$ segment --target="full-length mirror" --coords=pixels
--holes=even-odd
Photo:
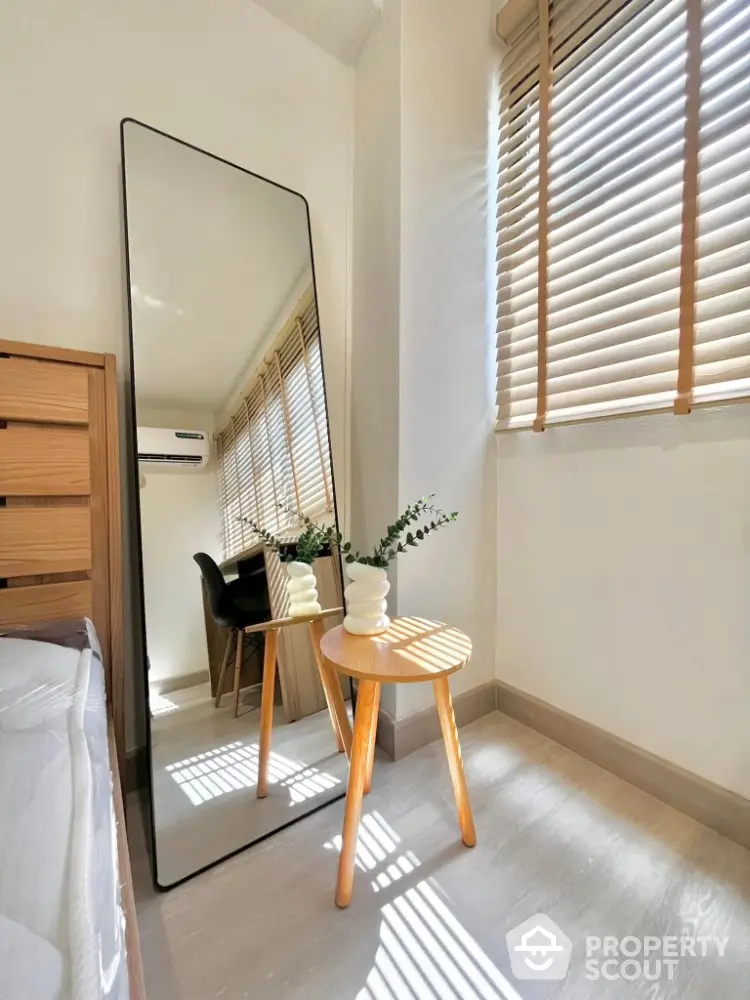
[[[142,581],[145,624],[155,880],[166,888],[345,793],[346,757],[340,752],[307,625],[296,624],[279,631],[266,794],[260,798],[258,785],[265,632],[244,629],[288,615],[287,578],[280,555],[259,538],[257,524],[290,545],[289,555],[301,530],[300,513],[323,525],[335,523],[336,513],[307,205],[297,194],[141,124],[126,119],[122,132],[139,496]],[[326,609],[342,606],[340,562],[325,549],[313,564],[320,604]],[[327,627],[342,620],[335,614],[324,621]]]

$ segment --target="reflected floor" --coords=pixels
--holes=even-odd
[[[288,724],[282,706],[276,706],[269,772],[268,797],[258,800],[259,709],[253,709],[253,692],[247,692],[237,720],[227,697],[218,710],[214,707],[207,684],[152,698],[152,745],[158,880],[166,887],[345,792],[347,768],[345,755],[338,753],[327,711]]]

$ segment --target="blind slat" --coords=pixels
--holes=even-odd
[[[333,509],[333,494],[317,312],[311,285],[297,313],[291,318],[268,363],[264,362],[254,377],[238,409],[218,436],[220,508],[226,558],[254,544],[257,539],[249,525],[242,523],[241,516],[248,516],[280,536],[292,540],[301,531],[298,519],[279,505],[312,517],[329,517]]]
[[[696,262],[694,346],[694,400],[708,399],[719,387],[729,396],[738,392],[750,373],[750,233],[750,172],[747,152],[750,135],[750,6],[730,1],[704,6],[699,150],[698,203]],[[724,246],[717,254],[715,247],[720,240]]]
[[[687,413],[692,401],[750,396],[750,4],[745,0],[548,0],[539,17],[525,25],[500,68],[501,118],[498,134],[497,315],[497,400],[499,427],[527,427],[603,415],[680,406]],[[539,84],[551,72],[549,120],[540,111]],[[539,42],[549,13],[550,48]]]

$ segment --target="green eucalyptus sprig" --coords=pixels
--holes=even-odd
[[[347,562],[358,562],[377,567],[386,568],[400,554],[406,553],[409,547],[415,547],[430,534],[457,519],[458,511],[447,514],[431,504],[434,494],[425,497],[408,506],[394,523],[388,526],[385,536],[375,546],[371,556],[352,551],[351,546],[346,543],[341,547]],[[432,519],[422,525],[414,531],[408,531],[409,526],[421,520],[425,515],[432,515]]]
[[[371,556],[354,550],[351,542],[346,541],[333,525],[324,527],[318,525],[308,517],[286,505],[279,505],[284,511],[297,517],[305,526],[305,531],[310,532],[320,540],[319,552],[326,547],[338,547],[347,563],[357,562],[385,569],[400,554],[406,553],[408,547],[415,547],[430,534],[457,519],[458,511],[447,514],[430,503],[435,498],[433,494],[422,498],[415,503],[408,506],[394,523],[388,526],[385,536],[375,546]],[[432,519],[413,531],[407,531],[408,527],[426,516],[432,515]]]
[[[274,535],[269,531],[250,518],[244,516],[239,519],[251,527],[262,539],[267,548],[274,552],[281,553],[282,548],[286,550],[280,557],[283,562],[297,561],[311,565],[325,545],[319,528],[311,522],[300,535],[297,539],[286,541]],[[289,546],[295,546],[295,552],[290,551]]]

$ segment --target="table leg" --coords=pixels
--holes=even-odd
[[[242,660],[244,641],[244,631],[238,628],[237,632],[235,660],[234,683],[234,717],[237,718],[239,714],[239,707],[241,678]]]
[[[219,678],[215,699],[215,707],[219,708],[220,706],[226,674],[228,667],[231,653],[232,641],[235,636],[234,630],[230,630],[227,636],[227,640],[221,668]]]
[[[377,682],[375,692],[373,710],[373,720],[370,730],[367,757],[367,764],[365,776],[364,793],[369,793],[371,789],[373,772],[379,708],[381,689],[381,683]]]
[[[257,797],[264,798],[267,794],[267,785],[268,763],[270,754],[275,694],[276,658],[278,630],[273,629],[265,632],[264,660],[261,705]]]
[[[349,776],[346,799],[342,842],[335,898],[337,906],[344,908],[348,906],[352,895],[356,848],[368,759],[371,731],[375,723],[373,711],[375,703],[376,683],[371,681],[361,681],[359,685]]]
[[[312,646],[336,740],[340,752],[346,751],[348,757],[351,758],[352,744],[352,734],[338,676],[325,660],[320,651],[320,641],[324,633],[322,621],[318,620],[309,623],[308,627]]]
[[[463,843],[469,847],[475,846],[477,839],[463,767],[461,752],[453,709],[449,685],[447,677],[442,677],[433,682],[438,713],[449,765]]]

